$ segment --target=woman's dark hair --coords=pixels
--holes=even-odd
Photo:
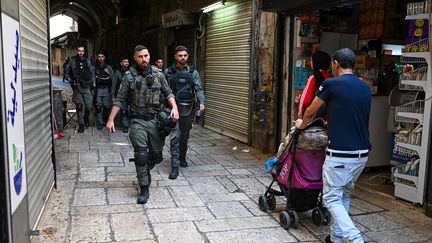
[[[333,53],[332,59],[338,62],[341,68],[346,69],[350,69],[354,68],[355,62],[355,53],[351,50],[347,48],[343,48],[343,49],[338,50]]]
[[[324,77],[320,71],[321,70],[326,71],[329,69],[331,61],[330,55],[322,51],[317,51],[312,55],[313,69],[313,73],[316,85],[316,88],[318,88],[324,80]]]

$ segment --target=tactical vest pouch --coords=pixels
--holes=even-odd
[[[182,116],[189,116],[191,113],[193,109],[193,103],[183,103],[179,102],[177,105],[178,107],[179,115]]]

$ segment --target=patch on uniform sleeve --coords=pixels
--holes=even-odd
[[[320,87],[317,89],[320,91],[322,91],[323,87],[321,84]]]

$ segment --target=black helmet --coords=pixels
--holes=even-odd
[[[160,111],[158,117],[158,126],[160,134],[160,135],[165,137],[169,135],[171,131],[171,129],[175,127],[176,123],[172,121],[171,113],[171,109],[170,109],[166,107],[162,107]]]

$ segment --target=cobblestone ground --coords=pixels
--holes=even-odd
[[[261,168],[268,155],[263,155],[236,141],[203,128],[196,126],[192,131],[188,156],[190,167],[181,168],[180,176],[175,180],[169,180],[170,165],[168,147],[164,149],[164,161],[153,170],[149,202],[144,205],[135,204],[138,190],[133,163],[127,162],[134,154],[126,133],[119,131],[111,135],[93,128],[86,129],[85,133],[79,134],[70,129],[64,133],[65,137],[56,140],[56,154],[58,166],[58,188],[52,191],[38,225],[41,234],[31,240],[35,242],[321,242],[328,233],[328,226],[317,227],[312,222],[310,212],[300,214],[300,223],[298,229],[285,230],[279,224],[279,214],[284,208],[284,201],[278,198],[275,212],[267,213],[260,211],[257,204],[259,194],[263,193],[270,182],[270,176],[262,172]],[[425,217],[423,211],[408,204],[365,190],[355,189],[350,214],[368,242],[432,242],[432,219]]]

